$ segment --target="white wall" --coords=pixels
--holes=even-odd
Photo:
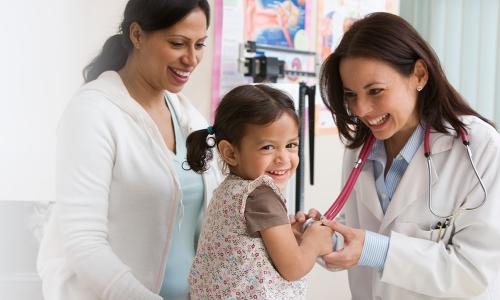
[[[81,70],[97,51],[105,37],[116,31],[124,1],[104,1],[90,0],[68,1],[60,0],[40,1],[11,1],[0,10],[0,22],[2,30],[2,47],[0,47],[0,88],[2,92],[0,106],[1,115],[0,122],[0,181],[2,185],[0,192],[0,200],[33,201],[49,201],[54,199],[54,187],[53,176],[54,162],[55,128],[64,105],[82,82]]]
[[[2,30],[2,45],[0,49],[0,113],[0,238],[0,299],[41,300],[40,283],[35,273],[36,239],[31,235],[33,203],[51,201],[55,199],[54,193],[55,129],[65,104],[83,82],[81,70],[99,51],[105,39],[116,32],[127,0],[100,1],[96,0],[53,0],[45,1],[29,0],[5,3],[0,11],[0,23]],[[336,136],[319,136],[316,147],[316,184],[313,188],[306,184],[306,207],[317,207],[321,212],[325,210],[338,193],[342,148]],[[209,30],[209,37],[204,59],[192,76],[184,91],[208,119],[210,110],[213,30],[213,24]],[[315,267],[310,276],[309,299],[319,299],[327,296],[337,300],[349,299],[345,272],[333,274]]]
[[[70,1],[58,0],[41,1],[30,0],[24,1],[2,2],[0,13],[0,26],[2,30],[2,40],[0,51],[0,206],[0,299],[33,300],[42,300],[40,281],[35,271],[37,242],[32,232],[34,225],[34,203],[51,201],[55,198],[54,193],[55,131],[57,122],[66,103],[82,82],[81,70],[98,51],[105,38],[115,32],[122,14],[125,1],[74,0]]]

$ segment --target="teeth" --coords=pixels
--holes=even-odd
[[[187,77],[189,76],[191,72],[187,71],[183,71],[174,69],[172,68],[171,70],[176,74],[183,77]]]
[[[368,124],[374,126],[382,124],[389,116],[389,114],[386,114],[382,116],[371,120],[367,120]]]
[[[288,171],[286,170],[281,170],[279,171],[268,171],[268,173],[275,175],[283,175]]]

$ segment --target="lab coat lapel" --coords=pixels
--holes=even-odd
[[[356,197],[381,223],[384,216],[377,193],[375,183],[373,169],[373,164],[371,161],[367,161],[363,169],[358,178],[357,183],[355,187]]]
[[[400,215],[404,212],[406,208],[415,201],[421,199],[428,200],[428,177],[427,160],[423,153],[423,145],[421,145],[411,161],[400,182],[392,198],[382,222],[379,232],[384,233],[390,224]],[[453,144],[454,137],[438,133],[431,133],[430,139],[431,149],[433,155],[450,150]],[[437,183],[439,178],[435,167],[433,164],[431,176],[431,188]],[[432,164],[432,155],[431,162]]]

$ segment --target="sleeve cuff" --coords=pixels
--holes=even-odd
[[[370,231],[366,231],[365,235],[365,239],[360,259],[357,266],[367,266],[382,269],[384,267],[388,251],[390,238],[387,236],[376,233]]]

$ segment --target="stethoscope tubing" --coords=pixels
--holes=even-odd
[[[458,213],[465,210],[469,211],[474,210],[484,205],[487,199],[487,192],[483,182],[479,175],[472,158],[472,154],[470,149],[468,136],[465,130],[461,128],[459,134],[466,149],[468,158],[476,177],[478,180],[484,193],[484,197],[481,203],[474,207],[468,208],[465,207],[465,201],[451,214],[446,216],[442,216],[435,212],[432,206],[432,198],[431,179],[432,169],[430,141],[430,125],[425,129],[424,142],[424,154],[427,160],[428,172],[428,204],[430,212],[435,216],[439,218],[446,219],[453,218]],[[325,213],[322,217],[332,221],[340,212],[346,203],[359,176],[366,161],[372,150],[375,138],[372,134],[370,134],[364,144],[356,161],[347,181],[339,195],[335,201]]]
[[[340,212],[347,201],[367,159],[371,152],[371,150],[375,141],[375,137],[370,134],[363,146],[361,150],[357,161],[356,162],[344,187],[337,198],[329,209],[325,212],[324,217],[329,220],[333,220],[338,214]]]
[[[452,218],[454,218],[463,211],[471,211],[483,206],[486,201],[487,197],[487,191],[473,161],[472,154],[469,146],[470,144],[468,135],[462,127],[459,133],[463,143],[466,149],[467,156],[469,160],[470,164],[479,183],[482,189],[484,194],[484,198],[477,206],[469,208],[465,207],[465,199],[458,208],[449,215],[443,216],[434,211],[433,206],[431,183],[432,166],[430,144],[429,146],[430,127],[427,127],[425,131],[424,146],[424,153],[427,161],[428,171],[428,206],[430,211],[434,216],[438,218],[450,220]]]

